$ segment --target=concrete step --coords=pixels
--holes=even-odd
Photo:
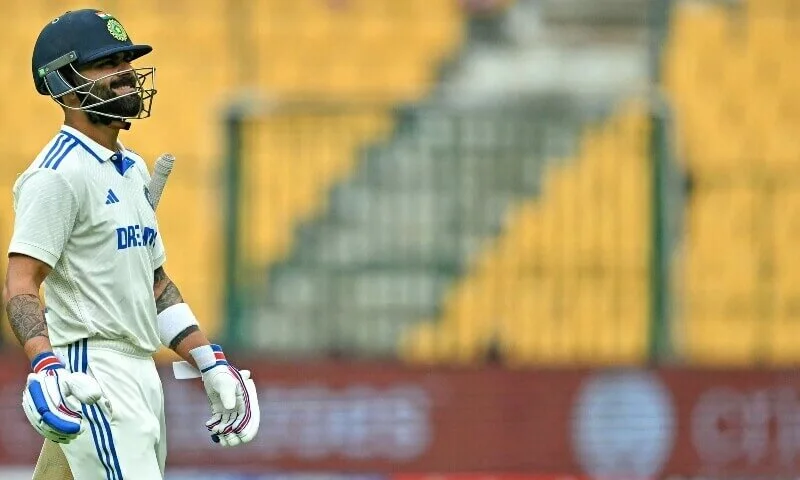
[[[270,279],[272,287],[269,299],[277,306],[289,309],[329,308],[343,306],[366,310],[376,309],[384,307],[395,310],[401,310],[410,315],[428,315],[435,309],[451,277],[428,269],[368,270],[357,270],[336,272],[298,267],[285,267],[273,273]]]
[[[431,224],[418,224],[415,229],[404,225],[387,222],[375,228],[354,227],[328,223],[315,225],[305,230],[300,236],[302,244],[296,247],[302,264],[328,268],[357,268],[387,266],[393,268],[399,265],[411,267],[424,265],[431,269],[450,268],[458,267],[474,250],[475,246],[485,235],[471,232],[465,229],[460,230],[447,225]]]
[[[451,193],[441,193],[432,189],[398,190],[386,190],[374,187],[349,186],[339,189],[331,196],[330,213],[331,222],[347,225],[362,225],[366,228],[381,228],[385,224],[393,224],[406,226],[410,228],[424,228],[423,225],[431,225],[435,228],[441,228],[452,223],[458,212],[455,195]]]

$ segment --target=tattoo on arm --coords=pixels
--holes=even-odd
[[[162,266],[154,271],[154,290],[157,312],[160,313],[167,308],[173,305],[184,302],[179,290],[166,274]]]
[[[154,272],[154,286],[157,285],[165,280],[169,279],[168,278],[165,271],[163,267],[158,267]]]
[[[47,327],[43,310],[40,299],[37,295],[27,294],[20,294],[10,299],[6,307],[8,318],[12,329],[18,341],[24,346],[30,339],[41,336],[48,337]]]
[[[170,343],[169,348],[175,351],[179,344],[191,334],[200,330],[197,325],[191,325],[179,333]]]

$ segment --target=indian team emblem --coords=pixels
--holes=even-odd
[[[113,37],[119,41],[123,42],[128,40],[128,36],[125,30],[121,24],[114,18],[110,18],[107,23],[108,30]]]
[[[144,184],[144,195],[147,201],[150,205],[153,210],[155,210],[155,208],[149,189],[146,184],[145,186]]]

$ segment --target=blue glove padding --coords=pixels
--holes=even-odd
[[[22,406],[31,425],[44,437],[58,443],[69,443],[84,431],[83,416],[80,412],[82,404],[97,404],[105,414],[111,416],[111,406],[96,380],[87,374],[68,372],[52,352],[45,352],[36,357],[33,362],[34,373],[29,374],[23,394]]]

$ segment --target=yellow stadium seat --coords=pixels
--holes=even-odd
[[[536,364],[562,365],[576,363],[629,364],[641,361],[645,356],[648,330],[649,280],[646,267],[649,253],[649,183],[644,136],[648,124],[646,112],[635,103],[608,119],[601,127],[588,129],[578,158],[552,168],[545,176],[543,195],[518,206],[509,216],[506,228],[493,244],[478,255],[470,270],[445,297],[442,317],[423,322],[406,332],[398,348],[407,361],[420,361],[420,351],[440,361],[479,362],[496,341],[507,364],[520,366]],[[459,331],[457,349],[445,353],[431,352],[437,345],[436,336],[445,336]]]
[[[324,199],[331,185],[344,179],[354,166],[358,147],[370,141],[376,141],[389,133],[390,117],[382,111],[348,114],[303,114],[287,115],[267,121],[254,122],[247,130],[245,137],[245,149],[251,152],[244,167],[243,216],[250,230],[243,236],[248,239],[247,259],[261,265],[280,259],[287,253],[292,240],[291,236],[295,223],[308,217],[324,206]]]
[[[741,13],[720,5],[677,4],[665,57],[665,85],[674,104],[683,158],[697,185],[688,200],[685,244],[681,258],[681,315],[677,318],[676,341],[688,361],[699,363],[747,365],[762,363],[786,365],[800,362],[800,342],[797,330],[798,265],[794,245],[800,229],[800,193],[797,180],[800,169],[800,97],[795,86],[800,78],[800,68],[786,60],[800,45],[800,38],[795,34],[798,18],[793,0],[747,0]]]
[[[297,98],[306,97],[343,100],[359,98],[389,102],[413,101],[422,97],[432,83],[431,73],[442,59],[453,52],[461,38],[463,26],[460,9],[443,0],[428,2],[424,9],[419,2],[395,2],[391,0],[351,0],[339,8],[327,3],[307,0],[289,3],[278,0],[266,0],[252,3],[252,17],[265,19],[255,27],[256,50],[260,53],[252,63],[256,69],[259,83],[279,94]]]

